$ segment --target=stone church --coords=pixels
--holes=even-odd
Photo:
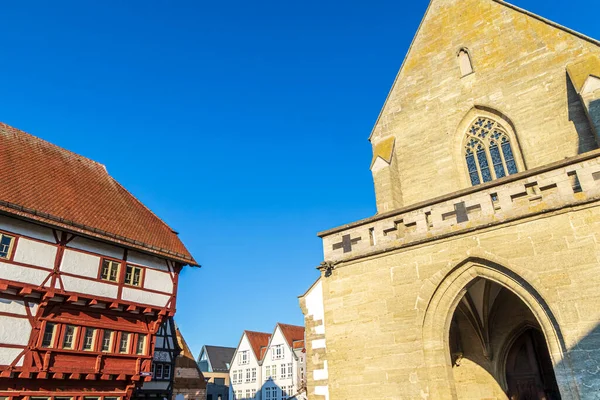
[[[319,233],[325,249],[320,278],[300,300],[307,326],[308,391],[311,399],[353,400],[364,399],[547,399],[600,399],[600,111],[600,42],[500,0],[432,0],[369,138],[373,148],[372,170],[378,211],[375,216]]]

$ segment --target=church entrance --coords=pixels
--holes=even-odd
[[[506,365],[506,377],[507,381],[509,398],[517,400],[551,400],[560,399],[560,397],[551,361],[543,335],[537,329],[528,329],[518,337],[510,349],[508,353]]]
[[[561,400],[551,359],[542,330],[532,312],[522,300],[510,290],[494,282],[479,277],[468,286],[455,311],[450,325],[449,342],[453,376],[458,399],[465,400],[488,398],[512,400]]]

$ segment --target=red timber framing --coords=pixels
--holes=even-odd
[[[173,284],[172,292],[163,292],[146,288],[144,281],[148,267],[127,261],[128,249],[123,249],[123,258],[115,258],[68,246],[77,235],[53,230],[55,244],[13,232],[0,231],[15,238],[11,252],[6,259],[0,259],[2,263],[49,272],[47,276],[39,286],[8,279],[0,279],[0,299],[16,301],[23,305],[26,315],[0,311],[0,317],[27,319],[31,327],[31,332],[26,346],[0,343],[0,347],[21,350],[16,358],[8,365],[0,365],[0,396],[12,399],[34,400],[39,397],[55,400],[102,400],[129,399],[136,388],[151,380],[152,362],[156,333],[163,322],[174,315],[179,272],[183,266],[180,262],[165,260],[166,268]],[[39,242],[56,247],[56,255],[52,269],[15,261],[16,250],[23,239]],[[60,266],[66,249],[100,257],[98,277],[92,278],[60,271]],[[62,279],[65,275],[117,287],[117,298],[107,298],[83,292],[67,291]],[[122,298],[123,289],[128,287],[169,297],[164,306],[149,305],[126,300]],[[116,283],[100,279],[100,273],[104,259],[120,263],[119,277]],[[131,265],[141,269],[141,283],[135,287],[125,284],[126,265]]]

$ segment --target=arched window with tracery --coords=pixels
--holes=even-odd
[[[472,185],[476,185],[517,173],[518,171],[509,135],[504,127],[496,121],[486,117],[478,117],[472,123],[467,132],[465,151],[466,164],[470,179]]]

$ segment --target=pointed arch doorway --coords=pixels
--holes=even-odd
[[[429,299],[422,307],[423,316],[421,323],[424,360],[429,398],[438,400],[477,399],[509,399],[509,394],[506,364],[509,352],[521,333],[528,328],[535,328],[543,335],[550,358],[555,380],[559,391],[551,395],[562,400],[576,400],[580,399],[561,329],[551,309],[542,296],[527,280],[510,269],[492,261],[477,257],[470,257],[438,277],[433,294],[424,285],[419,297]],[[553,391],[552,385],[548,385],[549,392]],[[546,400],[554,400],[549,394]],[[534,281],[535,276],[526,275]]]
[[[451,323],[449,345],[452,361],[452,372],[456,387],[458,399],[471,399],[475,395],[484,398],[503,398],[513,400],[557,400],[561,399],[546,341],[537,320],[527,305],[511,291],[498,283],[478,277],[468,285],[454,312]]]

